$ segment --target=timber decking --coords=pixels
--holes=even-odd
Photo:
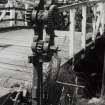
[[[33,35],[34,35],[32,30],[20,30],[16,31],[12,31],[3,33],[0,33],[0,88],[1,86],[4,91],[6,90],[5,88],[7,88],[7,89],[13,86],[15,84],[26,83],[32,81],[32,64],[29,64],[28,61],[28,55],[32,54],[31,53],[31,49],[30,48],[32,41]],[[0,92],[0,96],[5,95],[2,93],[3,91],[0,91]],[[9,92],[7,91],[7,92],[5,94]],[[0,89],[1,90],[1,87]]]

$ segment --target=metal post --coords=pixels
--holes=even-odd
[[[42,55],[38,54],[37,52],[33,52],[33,86],[32,99],[35,99],[36,97],[37,102],[37,104],[35,100],[33,100],[32,105],[37,105],[35,104],[39,105],[43,105],[43,68]],[[42,22],[38,22],[38,23],[34,25],[34,35],[35,35],[33,39],[34,42],[36,43],[41,40],[43,39],[43,23]],[[44,8],[44,0],[40,0],[39,6],[39,8],[40,10]],[[37,80],[36,79],[36,74],[37,72]],[[41,4],[42,6],[41,8],[40,6]],[[36,84],[36,80],[37,82]],[[35,72],[36,70],[36,73]]]
[[[74,42],[75,28],[75,11],[77,11],[73,8],[74,9],[70,9],[70,27],[69,31],[70,29],[69,40],[69,57],[73,57],[74,55]]]
[[[15,18],[15,10],[13,9],[11,10],[10,11],[10,19],[16,19]],[[13,2],[11,1],[9,1],[9,4],[10,8],[13,7]],[[10,26],[13,26],[14,25],[14,21],[12,20],[10,22]]]
[[[42,72],[43,68],[42,70],[43,66],[42,68],[43,64],[43,63],[41,59],[37,56],[33,56],[33,79],[32,92],[32,96],[33,102],[32,100],[32,105],[43,105],[43,70]],[[36,76],[37,73],[37,78]]]
[[[38,85],[38,89],[37,91],[38,93],[37,92],[38,98],[38,102],[37,100],[38,104],[36,105],[43,105],[43,76],[42,65],[42,61],[39,61],[39,65],[38,78],[38,82],[37,80]]]
[[[102,83],[101,96],[102,99],[105,99],[105,48],[104,51],[104,59],[103,63],[104,61],[103,66],[103,72]]]
[[[82,43],[81,47],[84,49],[85,49],[86,43],[86,10],[87,12],[86,8],[87,10],[86,5],[83,5],[82,8],[82,17],[83,15],[82,24],[82,38],[81,36]]]
[[[33,18],[34,16],[33,20],[36,20],[34,21],[36,22],[32,21],[33,23],[34,31],[34,35],[32,47],[31,46],[33,53],[33,55],[31,59],[30,63],[33,63],[33,81],[32,92],[32,96],[33,102],[32,100],[32,105],[43,105],[43,63],[44,57],[48,62],[51,58],[49,57],[52,56],[52,52],[52,50],[50,49],[49,49],[51,45],[51,43],[52,42],[49,42],[53,40],[47,40],[46,42],[41,41],[43,40],[43,31],[44,25],[47,25],[47,28],[46,33],[49,34],[50,38],[52,38],[51,34],[52,35],[54,36],[54,31],[53,27],[51,27],[53,22],[52,17],[52,12],[54,12],[55,8],[55,6],[52,7],[54,8],[50,8],[52,9],[48,11],[49,13],[47,16],[46,13],[44,18],[39,18],[43,15],[42,11],[44,8],[44,0],[40,0],[39,4],[37,6],[36,4],[35,12],[36,10],[37,14],[32,14]],[[44,24],[45,18],[47,18],[47,20],[48,24]],[[51,53],[51,54],[50,56],[49,52]],[[50,28],[48,27],[49,25],[50,27]],[[51,50],[51,51],[47,51],[49,50]],[[50,16],[48,15],[51,14]],[[54,37],[53,39],[54,42]],[[37,3],[37,0],[36,1]]]
[[[35,99],[37,98],[36,94],[37,88],[37,83],[36,83],[38,76],[36,78],[36,71],[38,71],[38,66],[37,68],[34,64],[33,67],[33,74],[32,87],[32,105],[37,105],[37,101]]]
[[[28,4],[26,2],[25,4],[25,8],[27,11],[28,7]],[[25,26],[27,26],[28,25],[26,21],[26,15],[25,16]],[[26,10],[25,13],[26,14]]]
[[[93,31],[92,36],[92,40],[95,41],[96,35],[96,5],[94,5],[93,8],[93,12],[94,16],[92,20]]]
[[[101,3],[97,3],[97,8],[96,17],[97,15],[96,24],[96,36],[99,30],[100,34],[104,33],[101,31],[103,31],[102,26],[103,23],[101,23],[103,14],[102,10],[103,12],[103,2],[99,2]]]
[[[105,17],[104,8],[104,3],[102,1],[101,8],[101,24],[100,22],[101,25],[99,29],[100,30],[100,34],[103,35],[104,31],[104,23],[105,25],[104,21]]]

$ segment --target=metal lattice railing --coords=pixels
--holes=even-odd
[[[72,57],[75,55],[74,46],[75,40],[76,24],[77,20],[76,19],[77,17],[82,18],[79,21],[79,26],[80,24],[79,28],[81,28],[81,49],[86,49],[90,44],[94,42],[97,37],[97,33],[101,33],[99,34],[102,35],[104,31],[104,27],[105,21],[104,23],[105,11],[104,12],[105,5],[105,1],[103,0],[94,0],[90,1],[91,2],[87,1],[78,3],[70,4],[72,5],[67,5],[59,7],[60,12],[64,12],[65,11],[69,12],[70,15],[69,20],[70,22],[69,33],[70,31],[69,36],[69,56]],[[92,30],[90,34],[91,34],[90,37],[88,37],[87,32],[87,25],[89,25],[88,20],[89,22],[89,18],[87,18],[90,14],[89,15],[90,11],[88,8],[88,7],[91,8],[92,16],[90,17],[91,19],[91,24],[90,22],[91,27],[91,31]],[[81,13],[78,16],[77,13],[79,9]],[[86,41],[90,38],[92,40],[88,41]]]

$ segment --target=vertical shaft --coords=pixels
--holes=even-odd
[[[41,60],[40,59],[35,57],[33,61],[33,84],[32,88],[33,86],[32,91],[32,98],[33,100],[32,105],[43,105],[43,74],[42,67],[43,63],[39,61]],[[36,79],[36,75],[37,73],[37,77]],[[36,99],[38,100],[35,100]]]
[[[103,72],[102,83],[101,96],[102,99],[105,99],[105,47],[104,50],[104,59],[103,63],[104,61],[103,66]]]
[[[37,83],[36,78],[36,71],[38,71],[38,69],[33,63],[33,74],[32,87],[32,97],[33,101],[32,99],[32,105],[37,105],[37,103],[35,99],[37,98],[36,93],[37,89],[37,85],[36,81]],[[38,78],[38,77],[37,76],[37,78]]]
[[[39,80],[38,79],[39,87],[39,92],[40,90],[39,94],[40,94],[39,100],[39,104],[37,105],[43,105],[43,75],[42,66],[42,62],[40,62],[39,67],[40,65],[39,70],[39,78],[38,76]]]

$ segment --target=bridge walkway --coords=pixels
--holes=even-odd
[[[0,91],[0,96],[4,94],[5,94],[6,90],[7,90],[8,93],[8,89],[14,85],[15,84],[26,83],[31,81],[32,79],[32,65],[28,63],[28,55],[32,54],[31,53],[31,49],[30,48],[32,41],[33,35],[34,35],[32,30],[16,30],[18,31],[13,31],[0,33],[0,88],[1,88],[0,90],[4,90],[4,92],[2,91]]]

